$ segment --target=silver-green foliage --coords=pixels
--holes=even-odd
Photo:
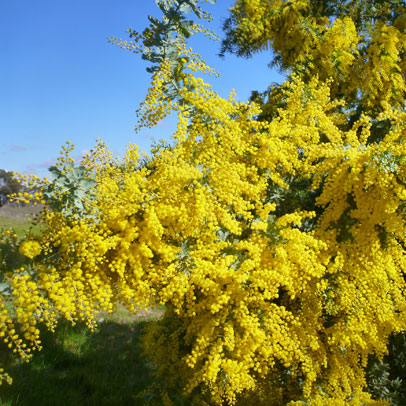
[[[90,215],[87,208],[87,203],[94,198],[94,189],[96,182],[92,177],[92,175],[88,169],[83,166],[76,166],[72,163],[66,163],[62,168],[55,166],[49,167],[51,182],[43,192],[43,197],[50,208],[56,211],[61,212],[66,215],[75,216],[86,216]]]

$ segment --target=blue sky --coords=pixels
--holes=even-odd
[[[135,134],[134,128],[137,120],[135,112],[145,95],[150,83],[150,76],[144,69],[149,65],[138,56],[109,43],[106,37],[115,36],[127,39],[126,29],[130,27],[141,32],[148,24],[147,15],[159,16],[159,10],[153,0],[0,0],[0,90],[0,169],[12,170],[45,176],[48,167],[54,163],[63,144],[68,140],[75,144],[77,157],[95,144],[95,138],[100,137],[115,153],[122,154],[130,141],[138,145],[141,150],[148,151],[153,138],[169,140],[176,125],[175,118],[167,118],[152,129],[144,129]],[[254,89],[263,90],[272,82],[283,82],[283,77],[266,66],[271,57],[269,53],[260,54],[248,60],[229,55],[223,60],[217,56],[220,45],[203,37],[193,42],[193,49],[201,54],[210,65],[221,73],[220,79],[208,79],[218,93],[225,97],[234,87],[240,100],[246,100]],[[207,4],[206,8],[212,11],[214,20],[209,26],[222,36],[221,26],[232,0],[218,0],[216,5]]]

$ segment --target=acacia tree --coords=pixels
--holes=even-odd
[[[43,320],[52,330],[60,314],[73,322],[84,318],[92,328],[95,314],[100,308],[111,311],[119,300],[131,311],[159,302],[167,307],[163,318],[146,332],[144,349],[155,365],[157,380],[144,402],[168,405],[250,405],[254,404],[297,405],[383,405],[365,392],[365,370],[370,354],[385,355],[389,334],[406,329],[406,308],[404,268],[406,177],[404,134],[406,113],[397,101],[399,85],[387,71],[385,54],[376,77],[382,81],[381,101],[367,85],[357,92],[339,76],[364,67],[356,53],[359,47],[356,14],[319,18],[310,1],[237,1],[229,24],[231,40],[279,43],[285,62],[297,67],[281,91],[276,112],[266,117],[256,102],[237,103],[234,94],[223,100],[195,72],[213,72],[186,44],[188,36],[205,29],[186,17],[187,12],[209,19],[194,0],[157,1],[163,14],[162,20],[151,18],[151,25],[141,34],[129,29],[130,41],[111,39],[116,44],[140,53],[152,63],[152,85],[139,111],[141,125],[153,125],[171,111],[176,111],[179,119],[172,146],[156,148],[151,157],[140,161],[133,144],[122,161],[116,161],[102,143],[76,167],[69,160],[70,147],[55,168],[55,180],[35,182],[47,207],[37,220],[44,226],[42,235],[29,235],[22,243],[7,237],[7,249],[2,252],[2,269],[7,271],[3,291],[14,297],[17,319],[11,320],[5,308],[0,316],[0,326],[9,346],[23,357],[40,344],[36,324]],[[332,75],[317,73],[316,60],[332,54],[341,62],[325,62]],[[386,23],[403,36],[398,19]],[[400,51],[389,66],[399,65],[403,81]],[[379,36],[386,38],[378,20],[372,19]],[[318,28],[306,38],[307,22]],[[301,37],[309,41],[302,48],[294,42]],[[349,97],[344,97],[340,88],[347,86]],[[363,110],[356,115],[358,98]],[[337,49],[347,50],[341,60]],[[19,253],[17,264],[10,253]],[[274,30],[276,22],[283,31]]]
[[[283,72],[299,74],[306,82],[317,76],[321,81],[330,80],[330,94],[333,99],[345,100],[347,127],[352,125],[362,114],[369,114],[374,117],[385,108],[385,102],[396,108],[403,108],[405,97],[404,73],[406,64],[404,37],[405,16],[404,14],[405,2],[401,0],[384,1],[380,0],[320,1],[257,1],[237,0],[224,26],[226,36],[222,44],[222,55],[229,51],[241,56],[249,57],[256,52],[270,49],[273,53],[271,65],[279,67]]]
[[[341,106],[340,111],[346,118],[340,124],[341,129],[348,129],[363,115],[369,115],[372,134],[367,143],[379,143],[391,129],[392,123],[388,120],[378,120],[377,116],[387,102],[393,107],[403,109],[405,104],[405,55],[404,51],[405,1],[389,1],[353,1],[271,2],[259,2],[257,12],[253,13],[254,2],[238,1],[224,24],[226,36],[222,44],[221,56],[229,52],[248,58],[256,52],[272,49],[273,57],[269,65],[278,67],[289,76],[293,73],[298,74],[307,82],[314,76],[331,81],[330,90],[332,98],[345,100],[345,111]],[[399,355],[405,351],[405,335],[392,337],[391,354],[385,358],[385,364],[378,363],[376,358],[371,358],[369,369],[369,384],[373,393],[379,393],[395,402],[406,397],[400,376],[406,377],[406,364]],[[283,85],[273,84],[263,92],[254,91],[250,99],[262,105],[259,120],[270,120],[278,114],[278,108],[284,105]],[[317,205],[299,177],[291,180],[289,191],[282,192],[288,206],[294,204],[317,210]],[[301,195],[306,195],[307,199],[299,203]]]

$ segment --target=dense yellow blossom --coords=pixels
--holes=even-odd
[[[120,167],[101,143],[83,162],[97,179],[97,218],[75,220],[56,212],[44,211],[42,218],[44,233],[35,244],[43,247],[44,255],[32,275],[21,269],[12,280],[19,323],[23,326],[23,338],[39,347],[35,325],[40,318],[53,327],[57,313],[73,321],[85,318],[91,327],[98,309],[110,311],[119,299],[133,312],[154,302],[164,303],[169,309],[162,325],[149,333],[151,337],[162,336],[162,329],[172,328],[168,341],[147,339],[147,352],[155,359],[159,373],[180,378],[187,393],[206,386],[214,403],[242,401],[248,396],[276,396],[274,390],[266,389],[270,381],[276,386],[283,369],[303,378],[303,394],[317,400],[324,392],[343,403],[350,395],[361,402],[366,396],[356,390],[365,384],[362,369],[369,353],[385,354],[386,339],[391,332],[404,330],[406,318],[403,217],[405,170],[401,159],[395,175],[381,158],[390,149],[392,157],[404,156],[404,114],[388,110],[382,115],[394,122],[393,129],[380,144],[362,144],[352,132],[344,133],[336,127],[327,85],[312,83],[313,97],[303,98],[306,86],[299,80],[290,87],[287,105],[276,122],[262,123],[255,121],[257,106],[223,99],[197,78],[191,92],[184,90],[184,97],[200,109],[190,119],[188,111],[181,111],[175,146],[157,151],[143,166],[131,144]],[[296,211],[277,218],[273,216],[278,204],[266,202],[268,184],[275,183],[287,188],[283,178],[305,172],[316,188],[321,180],[325,186],[316,203],[325,208],[316,228],[309,233],[300,229],[301,221],[315,217],[313,212]],[[27,256],[29,239],[20,244],[19,251]],[[344,230],[337,225],[342,217],[348,218]],[[320,131],[330,140],[327,144],[320,141]],[[298,144],[306,152],[301,158],[297,152]],[[318,380],[322,375],[326,384],[321,386]]]
[[[344,131],[346,102],[336,98],[337,82],[351,73],[359,41],[351,19],[338,17],[326,30],[320,52],[334,57],[323,62],[332,81],[295,75],[285,87],[285,104],[273,121],[257,121],[260,108],[254,103],[237,101],[233,91],[227,99],[221,98],[202,78],[194,76],[194,71],[213,72],[180,43],[179,56],[188,56],[179,78],[179,99],[169,100],[162,88],[171,76],[169,63],[163,63],[153,77],[152,86],[140,110],[140,125],[153,125],[173,109],[178,115],[178,125],[171,146],[157,146],[150,157],[140,159],[136,146],[130,144],[123,159],[118,161],[101,141],[82,161],[79,167],[96,181],[90,197],[81,199],[82,217],[47,205],[36,221],[42,226],[42,235],[28,235],[22,243],[8,234],[4,236],[9,247],[25,256],[16,267],[1,258],[9,270],[8,280],[17,317],[12,321],[1,302],[0,333],[8,345],[22,357],[30,358],[32,350],[40,347],[37,324],[42,321],[52,330],[61,315],[74,323],[83,319],[93,329],[98,310],[113,311],[118,301],[134,312],[160,302],[167,308],[163,319],[150,327],[144,339],[145,353],[153,360],[160,383],[160,404],[171,406],[180,391],[192,405],[244,405],[261,404],[284,405],[384,405],[366,394],[364,370],[369,354],[385,355],[389,334],[406,330],[405,243],[406,161],[406,112],[393,106],[395,81],[402,88],[397,76],[382,77],[378,87],[390,88],[379,100],[380,112],[374,119],[391,124],[379,143],[373,140],[371,117],[363,115]],[[289,28],[299,24],[309,2],[236,1],[235,12],[245,14],[242,35],[252,35],[251,41],[259,41],[264,30],[272,30],[273,42],[295,37]],[[300,178],[315,201],[313,210],[279,197],[295,186],[290,180]],[[304,54],[285,56],[317,61],[308,32],[302,34],[295,46],[304,45]],[[70,145],[63,150],[58,165],[60,172],[71,171]],[[35,198],[41,200],[49,185],[48,179],[34,181]],[[269,21],[257,21],[270,9],[282,12]],[[380,40],[393,41],[378,27]],[[379,103],[367,94],[368,103]],[[393,67],[393,59],[386,62]]]
[[[332,7],[335,13],[329,10],[328,2],[317,2],[310,0],[294,0],[290,1],[278,0],[236,0],[232,9],[228,33],[241,54],[245,55],[264,50],[271,49],[276,57],[275,62],[283,68],[301,74],[306,78],[318,77],[323,81],[329,78],[334,80],[331,88],[333,97],[344,97],[348,102],[357,103],[365,111],[374,113],[382,110],[382,103],[387,102],[396,107],[403,107],[406,89],[405,78],[405,10],[404,1],[395,7],[387,2],[348,1]],[[373,11],[369,17],[368,13],[369,6]],[[392,18],[391,25],[387,23]]]
[[[33,241],[27,240],[21,243],[19,248],[19,252],[29,258],[32,259],[38,255],[41,251],[41,249],[40,245],[37,241]]]

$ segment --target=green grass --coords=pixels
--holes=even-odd
[[[3,229],[13,228],[19,238],[21,239],[29,229],[31,225],[31,223],[28,219],[27,215],[31,216],[36,213],[42,209],[38,206],[28,206],[18,207],[7,205],[0,208],[0,230]],[[33,230],[35,232],[39,232],[39,227],[34,225]]]
[[[31,225],[32,224],[28,221],[20,220],[12,220],[6,217],[0,216],[0,230],[2,229],[6,229],[13,228],[19,239],[21,239],[29,229]],[[34,230],[38,228],[37,226]]]
[[[115,314],[102,316],[106,318],[93,333],[83,325],[72,326],[67,322],[61,321],[53,335],[46,330],[42,330],[43,351],[35,353],[30,363],[24,363],[9,355],[5,347],[0,346],[0,361],[13,379],[13,385],[3,384],[0,388],[0,406],[7,406],[109,406],[144,405],[142,398],[137,396],[148,387],[152,380],[150,367],[141,355],[140,338],[144,327],[158,319],[162,313],[162,309],[143,312],[136,316],[132,315],[121,307]]]

